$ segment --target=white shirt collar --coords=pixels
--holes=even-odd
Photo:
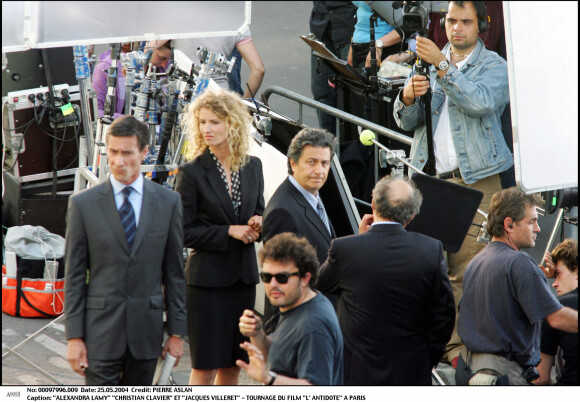
[[[139,174],[136,180],[127,186],[132,187],[134,191],[140,195],[143,195],[144,181],[143,175]],[[109,178],[113,189],[114,194],[116,195],[122,191],[127,185],[120,182],[115,178],[113,174],[110,174]]]
[[[304,189],[292,175],[288,175],[289,179],[291,183],[295,186],[311,205],[316,211],[317,207],[319,197],[319,194],[315,195],[311,193]]]
[[[400,225],[400,223],[392,221],[381,221],[379,222],[373,222],[371,225],[371,226],[385,224],[393,224]]]

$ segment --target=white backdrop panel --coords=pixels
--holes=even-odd
[[[520,188],[527,193],[578,186],[578,2],[504,2],[504,10],[513,133],[516,180]],[[561,48],[564,57],[559,60],[551,56]]]
[[[21,51],[31,48],[45,48],[159,39],[171,39],[234,35],[245,25],[250,25],[251,1],[147,1],[143,2],[125,1],[2,1],[2,52]]]

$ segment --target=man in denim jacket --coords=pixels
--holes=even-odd
[[[513,158],[504,139],[501,128],[500,116],[509,100],[508,78],[506,61],[493,52],[486,50],[482,41],[478,37],[478,33],[487,29],[486,7],[481,1],[469,2],[449,2],[449,8],[445,20],[445,28],[449,42],[441,52],[434,42],[424,37],[417,37],[417,53],[420,58],[431,65],[429,82],[423,75],[413,75],[395,101],[394,116],[399,127],[404,130],[415,130],[411,153],[412,164],[422,170],[428,159],[424,104],[416,99],[425,94],[430,84],[432,89],[432,99],[431,106],[436,173],[441,178],[482,191],[485,195],[479,207],[483,212],[488,210],[491,196],[502,189],[499,174],[513,165]],[[477,228],[473,227],[457,253],[448,253],[449,277],[457,304],[463,294],[462,282],[463,274],[470,260],[483,248],[484,244],[476,242]],[[462,342],[455,329],[446,351],[444,358],[455,366]],[[481,224],[484,218],[477,213],[473,222]]]

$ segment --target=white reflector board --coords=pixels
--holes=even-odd
[[[250,24],[251,2],[247,1],[147,1],[141,2],[123,1],[2,1],[2,52],[24,51],[30,48],[44,48],[140,41],[235,35],[243,27]]]
[[[513,131],[516,180],[519,187],[527,193],[578,186],[578,2],[513,2],[503,2],[506,34],[506,42],[510,92],[510,101]],[[562,48],[562,57],[558,59],[550,56]]]

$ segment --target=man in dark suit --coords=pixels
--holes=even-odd
[[[183,352],[183,336],[186,332],[185,287],[182,248],[182,205],[179,195],[143,178],[139,171],[141,162],[147,153],[149,133],[147,126],[130,115],[115,120],[107,132],[107,154],[111,175],[103,183],[70,197],[67,220],[65,265],[66,269],[66,282],[65,289],[67,356],[72,369],[85,377],[87,385],[151,385],[158,357],[168,353],[177,358],[177,364]],[[168,339],[163,346],[163,314],[164,306],[167,314]]]
[[[295,135],[288,149],[288,170],[289,176],[278,188],[269,201],[264,213],[262,240],[266,242],[278,233],[287,232],[295,233],[300,237],[306,237],[316,250],[319,263],[325,262],[330,242],[335,236],[334,231],[325,211],[324,206],[318,192],[327,180],[336,142],[334,136],[324,129],[306,128]]]
[[[304,128],[292,140],[287,152],[289,177],[280,185],[270,199],[264,212],[262,236],[264,243],[277,234],[285,232],[291,232],[301,237],[305,237],[315,249],[319,263],[325,262],[330,242],[336,236],[324,208],[319,192],[327,179],[336,144],[335,137],[326,130],[313,128]],[[265,319],[267,320],[273,312],[266,297],[265,304]]]
[[[421,234],[406,231],[405,227],[419,211],[422,200],[421,194],[411,182],[384,177],[374,186],[372,204],[373,214],[364,216],[359,227],[360,234],[336,239],[331,244],[327,261],[321,266],[317,287],[320,291],[338,294],[338,316],[344,340],[345,385],[430,385],[432,369],[442,356],[453,329],[455,317],[454,297],[449,281],[441,242]]]

